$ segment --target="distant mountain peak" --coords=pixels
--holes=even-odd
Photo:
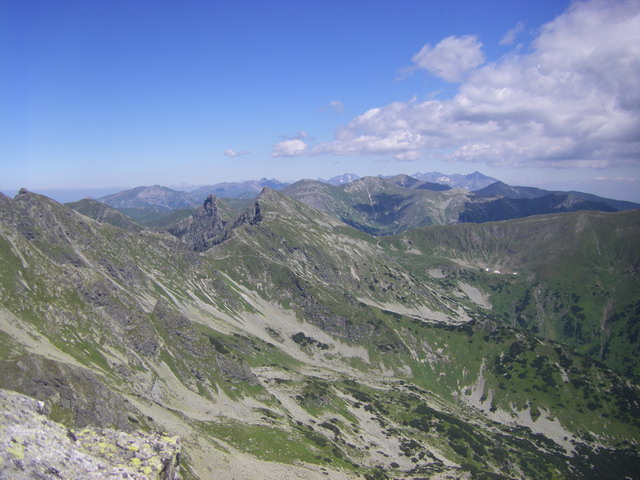
[[[157,208],[161,210],[170,210],[195,207],[198,203],[191,195],[186,192],[178,191],[159,185],[154,185],[150,186],[140,186],[100,198],[100,201],[114,208]]]
[[[497,179],[487,176],[477,171],[470,174],[445,174],[435,171],[424,173],[414,173],[413,177],[423,181],[445,184],[453,188],[462,188],[471,191],[475,191],[491,184],[497,181]]]
[[[346,173],[331,178],[327,180],[319,180],[321,182],[336,186],[343,185],[354,181],[360,178],[357,174],[353,173]]]
[[[191,196],[202,201],[207,195],[212,193],[221,198],[237,198],[248,199],[256,197],[264,187],[269,187],[275,190],[281,190],[289,184],[275,179],[268,179],[264,177],[259,180],[252,180],[237,182],[224,182],[202,186],[190,192]]]
[[[386,180],[398,186],[407,188],[411,188],[417,184],[422,182],[414,177],[404,174],[400,174],[389,178]]]
[[[500,181],[497,181],[475,192],[475,197],[486,203],[472,205],[461,221],[478,221],[482,217],[483,221],[505,219],[544,213],[549,213],[578,210],[596,210],[607,211],[626,210],[640,208],[638,204],[601,197],[591,194],[573,191],[569,192],[553,191],[546,190],[535,187],[517,186],[512,186]],[[521,212],[517,215],[513,214],[514,209]],[[487,217],[486,215],[489,211],[493,212]],[[505,217],[507,211],[511,212]],[[481,210],[482,214],[478,216]]]
[[[436,183],[427,181],[423,181],[408,175],[402,174],[386,178],[387,181],[399,187],[418,190],[444,191],[452,188],[450,186],[442,183]]]

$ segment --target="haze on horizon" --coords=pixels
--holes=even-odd
[[[333,176],[348,172],[369,175],[422,172],[469,173],[477,170],[513,185],[526,185],[555,190],[578,190],[623,200],[640,201],[640,4],[640,0],[617,0],[513,2],[497,0],[490,5],[471,1],[330,1],[309,3],[248,1],[199,3],[151,2],[6,1],[0,4],[0,190],[152,185],[198,185],[269,177],[285,181]]]

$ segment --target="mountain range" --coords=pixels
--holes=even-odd
[[[162,438],[179,438],[181,478],[373,478],[636,478],[640,461],[640,244],[640,210],[563,212],[497,222],[451,224],[467,202],[477,201],[469,191],[429,189],[429,181],[404,176],[387,179],[368,177],[340,186],[306,180],[277,191],[267,187],[240,212],[212,194],[185,218],[161,230],[139,227],[109,206],[90,201],[74,206],[84,213],[23,189],[12,199],[0,194],[0,387],[36,398],[71,438],[86,429],[109,429],[125,433],[166,432]],[[16,472],[29,461],[28,437],[17,437],[1,452],[2,466]],[[396,235],[374,236],[366,231],[402,221],[404,226]],[[129,451],[127,469],[146,479],[141,457]],[[419,212],[441,217],[438,225],[419,226]]]
[[[326,212],[358,229],[373,235],[383,235],[396,234],[423,226],[469,222],[478,223],[527,217],[535,215],[583,210],[614,211],[639,208],[638,204],[608,199],[578,192],[554,192],[526,187],[511,187],[501,182],[496,182],[475,192],[420,180],[403,174],[392,177],[364,177],[347,184],[335,186],[312,180],[302,180],[284,188],[282,192],[312,207]]]
[[[276,179],[263,179],[237,182],[225,182],[199,187],[188,192],[180,191],[157,185],[146,187],[137,187],[100,197],[99,200],[115,208],[142,208],[151,207],[160,209],[171,210],[196,206],[202,203],[208,195],[213,194],[220,198],[249,199],[255,198],[265,186],[277,190],[281,190],[290,184]],[[425,174],[417,173],[412,177],[434,183],[472,190],[487,186],[497,180],[477,172],[466,175],[456,174],[447,176],[438,172],[430,172]],[[325,180],[320,179],[317,181],[336,186],[350,183],[362,177],[352,173],[347,173]]]
[[[289,185],[274,179],[220,184],[199,188],[191,192],[182,192],[159,186],[139,187],[101,198],[98,200],[115,208],[135,221],[145,226],[166,227],[185,218],[211,194],[223,199],[227,207],[239,211],[246,207],[262,188],[267,187],[280,191],[313,207],[324,211],[361,230],[374,235],[395,234],[425,225],[467,222],[478,223],[524,217],[541,214],[586,210],[615,211],[639,208],[639,204],[609,199],[586,193],[550,191],[531,187],[513,187],[479,173],[446,176],[438,172],[424,174],[366,177],[361,178],[354,174],[346,174],[327,180],[302,180]]]

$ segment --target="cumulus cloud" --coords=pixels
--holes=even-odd
[[[233,149],[226,149],[223,153],[225,156],[231,158],[246,155],[250,153],[249,151],[245,150],[236,151]]]
[[[307,150],[307,144],[303,140],[299,139],[293,139],[280,142],[275,145],[271,157],[291,157],[300,155],[304,154]]]
[[[429,44],[424,45],[419,52],[414,55],[412,59],[416,67],[428,71],[432,74],[445,80],[451,82],[458,82],[462,81],[466,73],[476,68],[484,62],[484,57],[481,50],[482,45],[475,36],[466,36],[460,37],[450,36],[440,41],[434,48]]]
[[[514,42],[516,37],[524,28],[524,22],[518,22],[515,26],[508,31],[499,42],[500,45],[510,45]]]
[[[429,98],[423,102],[415,99],[371,109],[339,128],[333,141],[321,143],[310,149],[304,144],[285,145],[285,150],[316,154],[355,155],[388,155],[400,161],[409,161],[427,157],[436,157],[453,161],[482,162],[492,165],[527,165],[561,167],[602,167],[640,164],[640,90],[636,87],[640,72],[640,0],[593,0],[588,2],[576,2],[565,12],[541,28],[527,53],[511,52],[496,61],[484,65],[479,43],[475,37],[448,37],[433,48],[427,45],[414,58],[415,64],[451,81],[465,77],[455,95],[448,99]],[[463,45],[472,53],[465,57]]]

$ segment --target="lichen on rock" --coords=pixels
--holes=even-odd
[[[109,429],[86,428],[81,430],[73,430],[49,419],[43,402],[9,390],[0,390],[0,477],[18,480],[35,478],[100,479],[179,480],[181,442],[178,438],[158,433],[126,432]]]

